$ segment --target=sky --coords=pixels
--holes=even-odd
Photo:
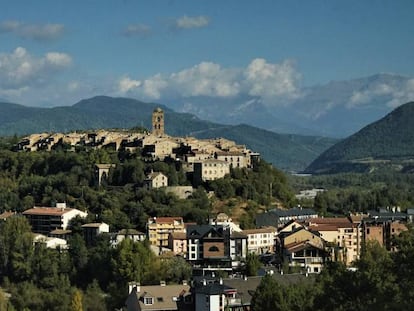
[[[29,106],[57,106],[72,105],[82,99],[100,95],[132,97],[145,101],[164,103],[174,99],[194,96],[229,97],[246,94],[268,99],[281,98],[297,98],[304,87],[342,80],[354,79],[384,72],[414,77],[414,0],[325,0],[293,0],[289,1],[269,0],[95,0],[36,0],[0,0],[0,99]]]

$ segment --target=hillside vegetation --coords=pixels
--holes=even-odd
[[[349,171],[357,171],[361,172],[368,171],[380,166],[399,165],[400,169],[412,165],[411,162],[414,158],[414,101],[399,107],[380,120],[367,126],[355,134],[331,147],[323,153],[313,162],[307,167],[306,172],[313,173],[331,173]]]

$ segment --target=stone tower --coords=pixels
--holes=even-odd
[[[163,136],[164,134],[164,113],[162,109],[161,108],[157,108],[153,111],[152,118],[152,134],[156,136]]]

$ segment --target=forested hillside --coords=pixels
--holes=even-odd
[[[321,154],[305,171],[315,173],[350,171],[368,171],[373,165],[378,164],[396,163],[404,165],[410,164],[410,162],[414,157],[414,101],[399,107],[389,114],[380,120],[367,126],[355,134],[344,140],[339,142]]]

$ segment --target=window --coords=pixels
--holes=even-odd
[[[220,249],[216,246],[211,246],[209,249],[210,252],[218,252],[219,250]]]
[[[153,297],[144,297],[144,305],[152,305],[153,303]]]

